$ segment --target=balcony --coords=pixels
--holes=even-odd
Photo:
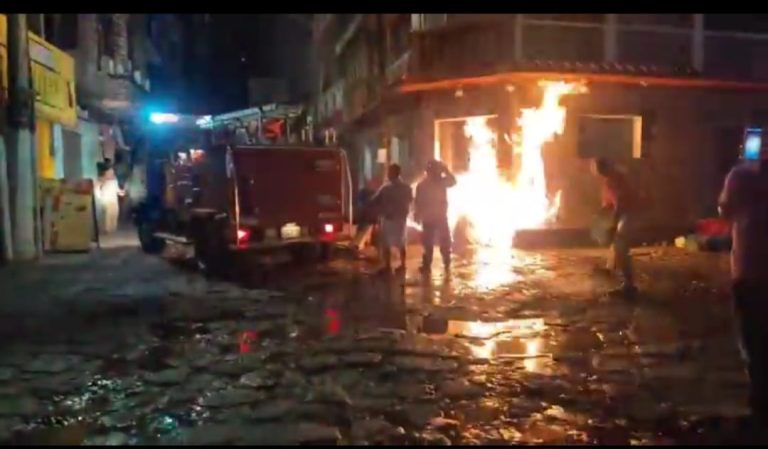
[[[448,14],[438,27],[432,22],[412,34],[410,59],[406,76],[411,82],[487,75],[514,70],[650,74],[664,76],[696,76],[746,81],[768,81],[768,42],[768,35],[706,31],[696,32],[693,15],[615,15],[613,21],[606,15],[569,15],[565,18],[554,15],[504,15],[481,21],[474,16],[471,20]],[[413,23],[427,23],[425,17],[421,22],[414,18]]]
[[[504,23],[488,23],[469,22],[426,32],[412,34],[410,62],[406,76],[409,80],[414,79],[437,79],[447,77],[456,77],[486,74],[510,68],[515,62],[514,47],[514,28]]]
[[[757,81],[768,81],[768,35],[754,35],[731,33],[720,33],[712,32],[705,35],[704,73],[713,77],[729,79],[745,79]]]
[[[568,63],[596,64],[604,61],[604,32],[602,24],[585,21],[564,22],[543,18],[531,18],[522,20],[514,15],[507,15],[481,21],[475,18],[463,20],[457,17],[452,23],[449,15],[447,26],[413,34],[413,58],[408,75],[409,80],[421,80],[484,75],[529,67],[534,61],[545,62],[554,61]]]

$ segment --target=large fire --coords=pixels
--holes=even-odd
[[[457,175],[457,185],[449,190],[449,223],[453,229],[460,218],[468,220],[470,241],[481,246],[507,251],[511,248],[515,234],[520,229],[541,227],[556,217],[560,204],[560,191],[550,197],[547,191],[542,151],[543,145],[564,131],[566,108],[559,103],[564,95],[586,92],[584,84],[556,81],[542,81],[538,84],[543,90],[542,102],[538,107],[522,109],[518,120],[519,130],[513,137],[513,152],[519,156],[519,168],[513,182],[509,181],[502,176],[497,165],[497,148],[496,133],[490,129],[484,117],[470,118],[466,120],[464,131],[469,140],[469,166],[467,172]]]

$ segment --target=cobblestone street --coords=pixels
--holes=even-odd
[[[614,285],[592,273],[605,255],[597,250],[473,254],[457,258],[452,278],[445,280],[437,269],[428,281],[416,273],[416,251],[404,277],[373,275],[374,266],[364,261],[338,260],[318,269],[298,268],[272,278],[267,289],[249,289],[211,280],[163,259],[146,256],[131,248],[112,248],[91,261],[68,262],[46,274],[51,291],[40,290],[33,265],[0,271],[3,288],[3,331],[8,337],[0,358],[0,443],[110,444],[175,443],[189,444],[394,443],[427,444],[590,443],[639,444],[740,442],[739,418],[746,415],[747,380],[732,336],[726,254],[695,253],[671,248],[636,248],[641,295],[631,301],[606,294]]]

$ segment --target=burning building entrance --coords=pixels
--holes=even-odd
[[[555,221],[560,204],[560,192],[548,192],[542,153],[545,145],[564,132],[566,108],[559,103],[563,96],[587,92],[583,84],[558,81],[542,81],[537,84],[543,92],[540,104],[535,107],[520,109],[514,131],[503,129],[497,116],[477,116],[460,119],[436,120],[435,125],[435,158],[444,161],[457,175],[457,185],[449,191],[449,223],[455,230],[458,223],[465,223],[466,239],[478,247],[507,251],[512,247],[517,231],[540,228]],[[512,158],[506,158],[500,154],[499,138],[510,139]],[[510,176],[500,168],[499,160],[512,160],[514,166]],[[457,124],[462,125],[463,140],[459,135]]]

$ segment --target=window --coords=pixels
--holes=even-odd
[[[424,14],[411,14],[411,30],[414,31],[420,31],[424,29]]]
[[[55,44],[57,41],[58,35],[57,37],[55,22],[56,24],[56,14],[43,14],[43,27],[45,39]]]
[[[135,61],[135,57],[136,47],[135,40],[139,38],[139,27],[138,16],[133,14],[129,16],[127,26],[127,52],[128,58],[131,62]]]
[[[78,48],[78,14],[60,14],[58,21],[59,21],[56,36],[56,45],[60,48],[66,50]]]
[[[113,32],[113,17],[109,14],[99,14],[97,20],[97,67],[99,71],[105,68],[102,65],[102,56],[114,57]]]
[[[579,117],[578,156],[584,158],[607,157],[619,160],[642,157],[642,129],[643,121],[641,116],[637,115],[587,115]]]
[[[42,37],[44,30],[43,22],[44,20],[44,14],[27,14],[27,26],[29,31],[37,35]]]

